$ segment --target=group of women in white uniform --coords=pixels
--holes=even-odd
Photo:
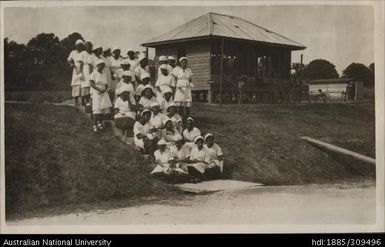
[[[153,155],[155,159],[156,167],[150,174],[166,176],[175,175],[193,175],[196,179],[204,174],[208,175],[221,173],[223,169],[223,154],[221,148],[215,143],[213,134],[207,134],[203,137],[200,130],[195,126],[194,121],[190,116],[190,109],[192,105],[191,89],[193,85],[192,80],[192,72],[188,65],[188,57],[181,57],[177,66],[174,57],[160,56],[157,77],[155,81],[151,79],[147,56],[139,56],[133,51],[128,51],[126,59],[121,56],[121,50],[117,47],[105,50],[100,46],[93,46],[91,42],[85,42],[78,40],[68,58],[68,62],[73,67],[72,84],[72,95],[75,99],[75,104],[79,104],[79,98],[84,106],[92,109],[94,121],[93,131],[97,132],[103,129],[103,116],[114,110],[115,125],[123,131],[133,133],[135,146],[145,153]]]

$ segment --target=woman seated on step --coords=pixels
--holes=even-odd
[[[158,137],[162,135],[162,131],[164,127],[164,124],[166,116],[165,115],[161,113],[159,103],[156,101],[151,103],[151,107],[152,115],[150,120],[150,124],[152,129],[152,131],[156,133]]]
[[[201,136],[197,136],[194,141],[196,145],[191,151],[189,161],[188,169],[188,173],[193,176],[197,179],[203,179],[206,169],[209,168],[211,162],[212,163],[209,153],[208,148],[204,146],[204,138]]]
[[[201,136],[201,132],[198,128],[194,126],[194,120],[192,117],[188,117],[186,121],[186,128],[183,132],[183,136],[184,140],[186,143],[187,146],[191,151],[194,146],[195,146],[194,141],[197,136]]]
[[[159,101],[160,107],[161,110],[163,114],[167,114],[167,110],[170,105],[174,103],[173,98],[173,92],[171,88],[169,87],[165,87],[167,88],[164,88],[162,92],[163,92],[163,98]]]
[[[205,135],[205,139],[206,143],[205,146],[207,149],[210,157],[209,166],[206,170],[206,176],[210,178],[215,177],[223,173],[223,168],[224,164],[223,157],[223,153],[221,148],[216,142],[215,144],[215,139],[213,135],[209,133]]]
[[[137,102],[139,102],[143,94],[143,91],[147,86],[152,88],[154,94],[155,90],[154,87],[151,85],[150,80],[150,75],[149,73],[145,73],[141,76],[143,76],[142,80],[139,81],[141,82],[136,83],[137,85],[136,90],[136,94],[135,99],[136,97]]]
[[[150,85],[146,85],[143,89],[141,98],[140,99],[139,104],[139,108],[142,110],[150,110],[151,108],[151,104],[155,102],[157,102],[155,96],[154,92],[151,86]]]
[[[123,71],[121,75],[121,79],[117,84],[115,94],[117,95],[114,95],[118,98],[120,90],[119,92],[120,87],[129,85],[130,93],[130,100],[134,107],[136,104],[135,96],[136,92],[134,88],[134,83],[133,85],[132,79],[134,75],[132,71],[126,70],[127,71]]]
[[[135,122],[133,129],[134,135],[134,142],[136,146],[137,147],[146,154],[152,154],[155,149],[156,142],[157,140],[156,135],[154,135],[151,131],[151,126],[149,122],[150,118],[151,118],[152,112],[148,110],[144,110],[141,114],[139,120]]]
[[[154,157],[156,166],[149,175],[155,176],[159,178],[165,178],[172,182],[176,182],[177,180],[177,176],[180,176],[180,174],[187,174],[187,172],[179,167],[177,167],[175,162],[173,153],[167,148],[167,143],[165,140],[161,139],[158,143],[158,148],[154,153]]]
[[[190,152],[189,148],[185,145],[183,139],[181,135],[175,135],[173,139],[174,145],[171,145],[169,148],[173,156],[175,164],[175,167],[180,169],[184,172],[179,172],[182,174],[188,174],[188,164],[190,160]]]
[[[127,135],[132,136],[132,131],[136,118],[135,106],[133,105],[131,97],[133,90],[132,85],[124,84],[118,88],[116,92],[118,96],[119,95],[116,99],[114,106],[115,112],[114,118],[115,120],[115,124],[116,128],[121,129],[127,138]]]
[[[164,128],[162,131],[161,137],[165,140],[171,145],[175,145],[175,139],[177,139],[182,138],[181,134],[177,131],[173,124],[172,120],[168,118],[166,118],[164,122]]]
[[[170,119],[171,119],[174,126],[179,133],[182,133],[183,129],[182,123],[182,119],[180,115],[177,112],[177,108],[175,104],[170,104],[167,109],[167,112],[169,112],[165,115]]]

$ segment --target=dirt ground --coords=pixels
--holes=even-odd
[[[50,217],[37,217],[23,220],[7,222],[8,226],[33,225],[93,225],[97,224],[110,225],[116,225],[183,224],[316,224],[374,224],[376,219],[376,208],[375,185],[370,182],[360,186],[349,184],[290,186],[268,186],[232,191],[225,191],[203,195],[187,197],[177,201],[166,200],[150,204],[110,210],[101,210],[84,213],[62,215]]]

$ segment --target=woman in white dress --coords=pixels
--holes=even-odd
[[[170,145],[175,145],[175,139],[180,138],[178,137],[182,138],[181,134],[176,130],[173,124],[171,119],[167,118],[165,118],[164,121],[164,128],[162,131],[161,137],[167,141]]]
[[[93,61],[93,52],[92,54],[93,47],[92,43],[90,41],[86,41],[88,42],[85,42],[85,49],[82,53],[83,65],[83,72],[85,79],[81,85],[81,89],[82,105],[88,107],[90,104],[90,93],[91,95],[90,88],[90,75],[93,71],[94,70]]]
[[[139,148],[142,152],[147,154],[155,152],[154,151],[154,142],[156,145],[156,136],[154,136],[151,132],[151,126],[149,122],[150,119],[152,114],[150,110],[144,110],[141,114],[141,116],[139,120],[135,122],[133,129],[134,135],[134,140],[135,146]]]
[[[96,62],[97,69],[91,73],[90,78],[90,84],[94,91],[92,98],[92,109],[94,116],[94,127],[93,125],[94,132],[98,132],[98,130],[102,130],[103,126],[102,122],[104,114],[108,114],[110,112],[110,108],[112,105],[108,93],[107,94],[108,86],[107,75],[104,69],[105,64],[103,60],[98,60],[100,61]]]
[[[79,99],[81,96],[81,85],[85,79],[83,72],[83,68],[84,66],[81,52],[82,52],[84,48],[84,44],[82,40],[80,40],[80,39],[76,41],[75,46],[75,50],[71,51],[67,60],[70,66],[74,68],[73,69],[71,84],[72,88],[72,97],[74,98],[75,102],[75,106],[79,105]]]
[[[161,110],[163,114],[167,114],[167,110],[170,105],[175,103],[174,102],[172,98],[173,94],[173,93],[172,89],[170,87],[163,89],[163,98],[159,101],[160,107]]]
[[[156,91],[156,96],[158,101],[160,102],[163,98],[163,93],[169,88],[171,88],[173,91],[175,87],[175,79],[169,72],[168,68],[166,64],[162,64],[160,67],[160,69],[161,73],[158,76],[158,78],[155,85]]]
[[[102,56],[105,63],[105,67],[104,69],[106,73],[108,82],[108,93],[112,102],[113,98],[113,97],[111,89],[112,83],[112,79],[111,62],[111,49],[109,48],[105,48],[105,49],[103,52]]]
[[[174,158],[172,154],[167,148],[167,142],[162,139],[157,143],[159,148],[154,153],[154,155],[156,166],[150,174],[153,175],[170,175],[172,172],[172,166],[173,160]]]
[[[191,69],[187,67],[188,61],[187,57],[181,57],[179,60],[180,66],[174,68],[173,72],[172,72],[176,79],[176,90],[174,100],[175,104],[179,107],[179,114],[186,118],[190,115],[190,109],[192,105],[192,99],[191,88],[193,87],[192,80],[192,73]]]
[[[223,153],[221,148],[214,140],[214,136],[210,133],[209,133],[205,135],[206,144],[204,145],[207,147],[209,154],[210,160],[209,164],[209,168],[206,171],[208,177],[215,177],[222,173],[223,173],[223,168],[224,164],[223,157]]]
[[[181,116],[177,113],[177,110],[175,104],[170,104],[167,109],[168,114],[167,112],[166,116],[172,120],[174,128],[180,133],[184,132],[183,131],[182,120]]]
[[[140,99],[139,104],[139,108],[145,110],[143,109],[150,110],[151,108],[151,104],[155,102],[157,102],[155,96],[154,98],[154,93],[153,89],[150,85],[146,85],[143,90],[142,92],[142,96]]]
[[[189,174],[190,174],[197,177],[198,178],[202,178],[202,176],[205,172],[205,170],[209,167],[210,161],[210,157],[208,149],[204,145],[204,138],[201,136],[199,136],[195,138],[194,143],[197,145],[191,150],[190,159],[190,163],[188,167]]]
[[[194,119],[190,117],[188,117],[186,121],[186,128],[183,132],[183,138],[185,142],[185,144],[191,151],[194,146],[195,146],[194,141],[197,136],[201,136],[201,132],[198,128],[194,126]]]
[[[121,51],[118,47],[116,47],[112,49],[112,56],[110,57],[111,65],[111,71],[112,75],[111,82],[111,92],[113,92],[112,101],[114,101],[115,94],[116,90],[117,83],[122,79],[119,76],[121,68],[122,58],[120,57]]]

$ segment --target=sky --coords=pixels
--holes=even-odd
[[[106,47],[119,46],[124,53],[130,48],[138,50],[144,50],[141,44],[182,24],[198,16],[211,12],[237,16],[278,33],[305,45],[307,49],[303,51],[296,51],[292,53],[292,62],[300,62],[300,54],[303,54],[305,64],[317,58],[325,59],[335,64],[339,74],[352,62],[362,63],[368,65],[374,61],[374,14],[371,6],[359,5],[317,5],[291,6],[278,5],[256,6],[202,6],[93,6],[27,7],[4,7],[4,36],[19,43],[25,43],[40,33],[53,33],[61,39],[74,32],[80,32],[85,39]],[[154,53],[153,49],[150,49],[150,58]]]

